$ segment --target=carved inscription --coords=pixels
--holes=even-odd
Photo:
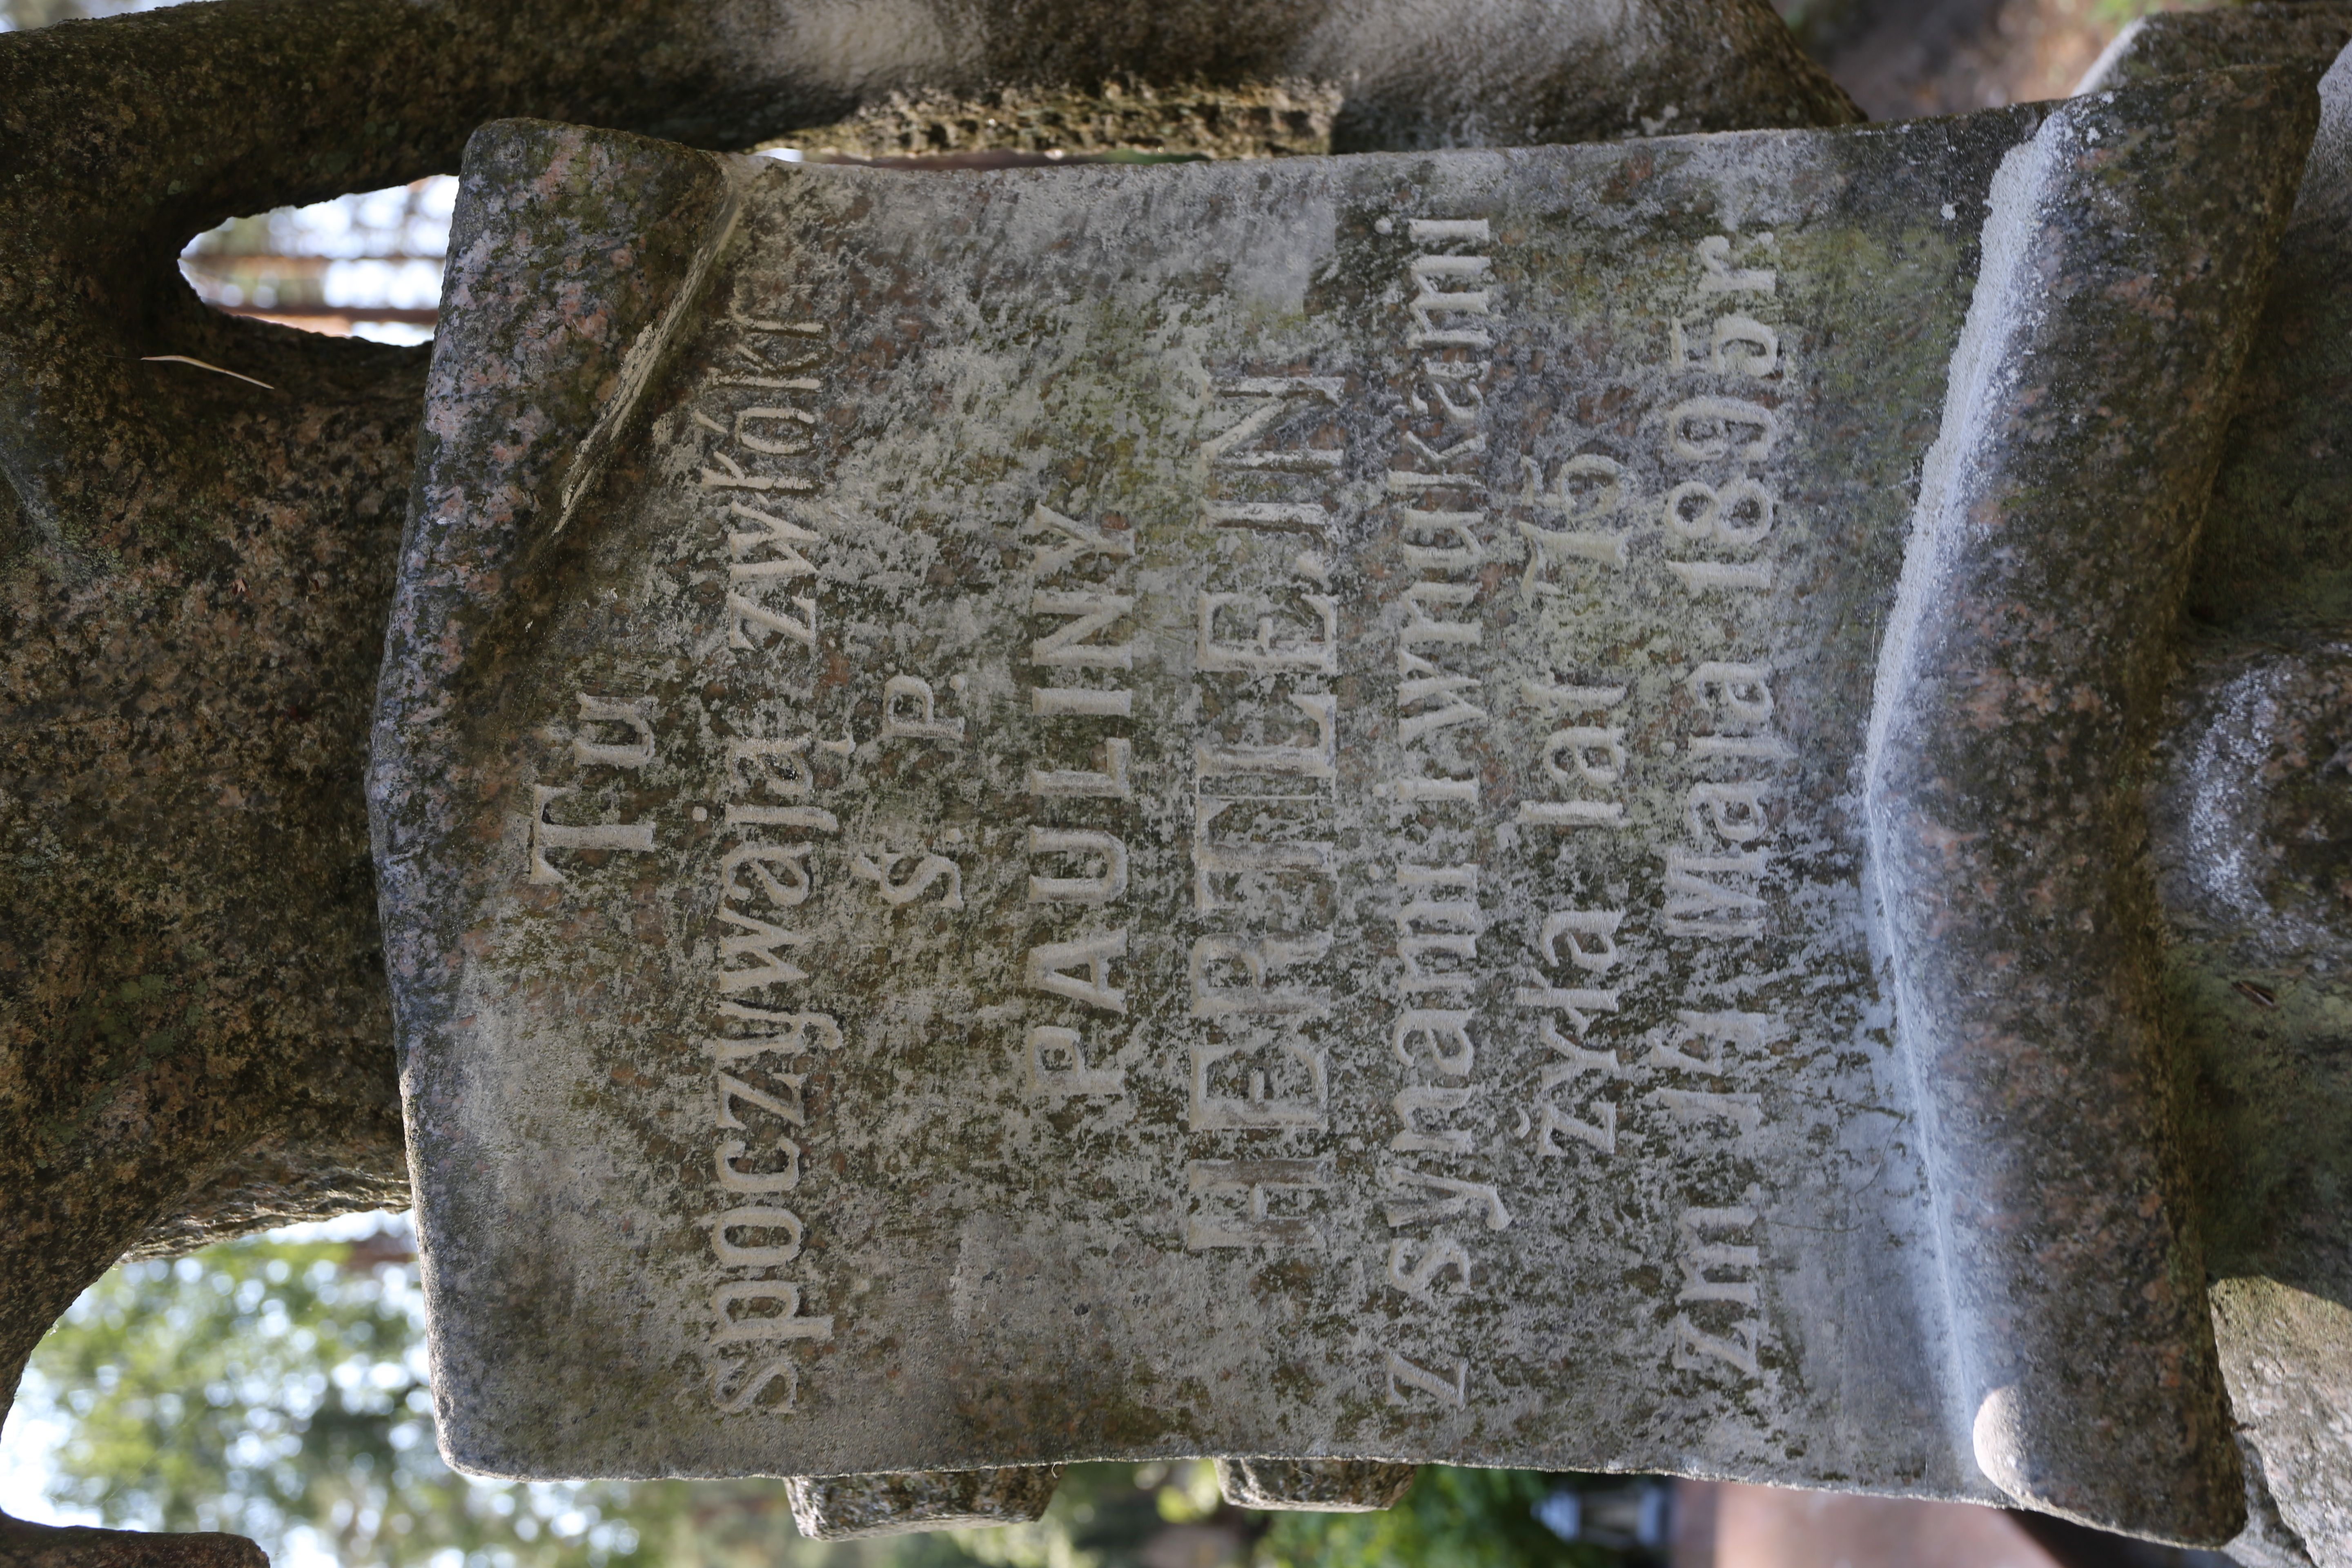
[[[535,884],[562,884],[566,879],[547,858],[551,850],[599,850],[650,853],[656,848],[652,821],[565,824],[554,820],[555,802],[576,793],[578,786],[534,785],[532,791],[525,881]],[[571,744],[573,760],[580,768],[642,769],[655,759],[655,740],[651,722],[639,706],[607,701],[581,692],[578,696],[580,731]],[[599,740],[593,737],[617,726],[626,740]]]
[[[1216,378],[1208,390],[1210,434],[1196,449],[1202,522],[1221,542],[1193,605],[1192,706],[1211,716],[1192,749],[1190,861],[1188,1131],[1221,1157],[1193,1162],[1181,1213],[1187,1248],[1319,1248],[1327,1243],[1316,1218],[1332,1182],[1327,1162],[1275,1158],[1258,1152],[1268,1138],[1317,1140],[1330,1125],[1329,987],[1320,977],[1331,948],[1338,868],[1333,836],[1339,772],[1339,605],[1328,556],[1348,453],[1339,418],[1349,387],[1339,376],[1241,374]],[[1255,1173],[1238,1212],[1226,1185],[1203,1185],[1206,1172]],[[1308,1173],[1277,1185],[1266,1173]]]
[[[1127,1094],[1125,1068],[1112,1064],[1129,1003],[1119,975],[1129,953],[1129,930],[1120,913],[1129,893],[1135,779],[1131,772],[1134,692],[1127,683],[1139,657],[1130,626],[1135,545],[1125,517],[1073,517],[1039,503],[1017,533],[1026,549],[1027,608],[1034,635],[1027,647],[1029,724],[1033,749],[1024,779],[1034,817],[1026,831],[1027,902],[1043,925],[1024,953],[1020,973],[1029,1001],[1020,1047],[1027,1083],[1039,1098],[1051,1103],[1116,1099]]]
[[[1524,458],[1517,529],[1527,549],[1522,596],[1538,613],[1570,617],[1594,590],[1629,616],[1649,603],[1704,604],[1709,613],[1676,624],[1728,628],[1728,640],[1676,671],[1674,702],[1688,741],[1640,755],[1632,736],[1659,734],[1661,713],[1638,710],[1630,684],[1598,670],[1562,670],[1518,683],[1523,713],[1538,737],[1516,819],[1527,828],[1619,836],[1632,827],[1626,784],[1635,772],[1674,780],[1682,806],[1668,834],[1649,847],[1658,894],[1654,904],[1584,900],[1545,911],[1528,931],[1531,964],[1512,996],[1547,1053],[1519,1121],[1536,1155],[1568,1173],[1605,1168],[1619,1157],[1629,1094],[1654,1108],[1691,1170],[1741,1169],[1765,1114],[1755,1080],[1779,1027],[1771,1015],[1723,1007],[1723,977],[1739,975],[1752,946],[1773,931],[1774,789],[1794,751],[1773,731],[1775,676],[1769,635],[1747,632],[1773,586],[1780,508],[1773,467],[1786,441],[1787,329],[1770,320],[1779,282],[1770,268],[1744,264],[1760,245],[1717,234],[1695,244],[1688,309],[1664,323],[1664,395],[1641,420],[1664,489],[1644,496],[1626,461],[1597,450],[1574,454],[1549,468]],[[1763,1330],[1759,1189],[1696,1196],[1678,1211],[1668,1357],[1675,1367],[1759,1375]],[[1638,994],[1629,974],[1684,975],[1682,998]],[[1625,1025],[1626,1014],[1654,1015],[1663,1000],[1674,1021],[1663,1030]],[[1648,943],[1663,946],[1665,970],[1633,963]],[[1729,1163],[1696,1157],[1709,1145],[1730,1152]]]
[[[1479,1233],[1504,1230],[1512,1219],[1496,1187],[1466,1174],[1481,1164],[1480,1107],[1493,1072],[1474,1035],[1482,937],[1486,933],[1478,858],[1482,750],[1493,720],[1486,705],[1493,497],[1488,487],[1488,393],[1502,294],[1493,277],[1490,224],[1483,218],[1411,218],[1404,344],[1413,367],[1396,447],[1382,479],[1405,580],[1395,632],[1394,770],[1378,787],[1389,804],[1396,981],[1389,1042],[1397,1084],[1383,1183],[1402,1196],[1384,1209],[1391,1237],[1386,1279],[1403,1298],[1403,1331],[1441,1359],[1381,1349],[1384,1395],[1392,1405],[1464,1408],[1472,1371],[1449,1320],[1476,1280]]]
[[[1733,628],[1749,625],[1739,602],[1765,595],[1778,581],[1780,501],[1775,471],[1789,435],[1782,403],[1790,329],[1775,320],[1779,278],[1765,261],[1771,238],[1711,235],[1696,242],[1695,313],[1670,323],[1666,366],[1679,397],[1663,415],[1662,458],[1670,485],[1659,504],[1669,566],[1681,591],[1728,609]],[[1695,723],[1679,768],[1682,809],[1675,835],[1658,847],[1663,879],[1656,930],[1669,952],[1690,951],[1718,971],[1739,964],[1776,928],[1773,803],[1790,748],[1775,731],[1774,652],[1768,636],[1737,631],[1716,657],[1696,660],[1682,679]],[[1759,1190],[1752,1183],[1735,1192],[1692,1194],[1678,1219],[1672,1362],[1677,1368],[1756,1379],[1765,1334]],[[1732,1155],[1709,1170],[1748,1170],[1765,1111],[1758,1084],[1780,1026],[1769,1013],[1726,1007],[1721,991],[1688,996],[1646,1058],[1654,1098],[1685,1139],[1706,1141]]]
[[[832,1338],[834,1317],[810,1310],[794,1268],[809,1240],[800,1188],[812,1162],[809,1074],[844,1038],[838,1020],[806,1005],[803,951],[813,938],[803,908],[826,875],[868,876],[887,897],[917,898],[946,876],[950,898],[956,889],[951,861],[836,858],[840,823],[820,786],[819,760],[846,748],[808,733],[764,734],[757,713],[721,714],[737,737],[727,742],[711,949],[715,1010],[703,1047],[710,1076],[710,1212],[702,1222],[718,1279],[709,1297],[711,1397],[720,1413],[791,1411],[799,1393],[794,1344]],[[826,541],[794,505],[817,488],[810,468],[826,334],[818,323],[732,318],[726,326],[717,368],[688,405],[697,459],[688,491],[713,524],[724,586],[716,628],[732,657],[761,668],[781,660],[805,667],[822,649],[821,571]],[[950,739],[930,689],[919,679],[894,677],[884,688],[884,730]]]

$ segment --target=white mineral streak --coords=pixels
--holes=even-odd
[[[1991,181],[1979,270],[1965,327],[1952,355],[1941,429],[1926,458],[1894,606],[1887,622],[1875,679],[1866,768],[1874,782],[1899,700],[1932,663],[1937,650],[1918,643],[1922,618],[1947,595],[1950,566],[1962,552],[1978,475],[1970,460],[1998,442],[2017,367],[2012,347],[2042,309],[2033,266],[2033,238],[2066,151],[2058,121],[2005,154]],[[2009,1489],[2017,1479],[2007,1447],[2012,1415],[1997,1390],[1975,1408],[1958,1397],[1943,1406],[1957,1443],[1966,1447],[1988,1478]],[[1931,1205],[1937,1229],[1931,1267],[1944,1303],[1955,1301],[1949,1269],[1953,1245],[1948,1202]],[[1943,1373],[1956,1391],[1977,1387],[1960,1333],[1940,1335],[1948,1360]],[[1882,959],[1899,1016],[1922,1005],[1908,987],[1903,964]],[[1906,1052],[1912,1069],[1912,1097],[1927,1140],[1936,1138],[1933,1102],[1916,1075],[1918,1056]],[[1874,837],[1909,830],[1907,825],[1874,821]]]
[[[703,289],[711,269],[735,232],[744,199],[760,166],[749,159],[722,160],[728,179],[720,205],[697,248],[685,279],[658,321],[645,329],[625,355],[613,391],[605,399],[565,474],[550,537],[559,534],[568,526],[580,500],[601,477],[614,438],[635,415],[647,386],[667,353],[673,350],[690,314],[703,304]]]

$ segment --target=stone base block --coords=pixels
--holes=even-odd
[[[1034,1521],[1045,1513],[1062,1475],[1062,1467],[1007,1467],[968,1470],[895,1472],[848,1476],[789,1478],[786,1482],[795,1522],[804,1537],[821,1540],[842,1540],[966,1527]]]
[[[1219,1486],[1226,1500],[1238,1507],[1265,1510],[1347,1512],[1384,1510],[1402,1500],[1418,1474],[1418,1467],[1379,1460],[1282,1458],[1256,1457],[1216,1460]]]

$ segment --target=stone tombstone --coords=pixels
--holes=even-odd
[[[2011,700],[1951,686],[1953,648],[2026,660],[2084,647],[2074,681],[1987,743],[2073,748],[2089,800],[2121,764],[2231,384],[2310,131],[2306,88],[2258,68],[1927,123],[1246,164],[927,174],[721,159],[625,136],[520,121],[485,129],[468,153],[371,781],[446,1452],[466,1469],[520,1477],[964,1472],[967,1482],[795,1483],[803,1510],[983,1518],[1010,1467],[1213,1454],[1252,1499],[1335,1507],[1301,1459],[1646,1470],[2030,1504],[2154,1536],[2217,1542],[2239,1527],[2239,1481],[2158,1079],[2126,997],[2107,1034],[2016,1023],[2087,939],[2017,891],[2018,952],[1969,946],[1994,918],[1936,879],[1937,749]],[[2086,1111],[1948,1052],[1990,1020],[2105,1090]],[[2023,574],[2105,587],[2054,622],[1976,614]],[[2021,811],[2019,843],[2091,844],[2111,825]],[[2008,813],[2003,773],[1952,809]]]

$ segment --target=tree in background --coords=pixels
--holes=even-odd
[[[69,1430],[56,1458],[55,1500],[118,1526],[237,1532],[259,1542],[281,1565],[320,1552],[350,1568],[1210,1568],[1220,1562],[1265,1568],[1518,1568],[1527,1564],[1606,1568],[1614,1554],[1558,1541],[1533,1516],[1556,1482],[1531,1472],[1428,1468],[1405,1502],[1380,1515],[1253,1514],[1223,1505],[1207,1463],[1074,1466],[1045,1520],[1034,1525],[824,1544],[797,1538],[781,1485],[770,1480],[510,1484],[456,1475],[436,1451],[419,1290],[410,1238],[403,1226],[352,1243],[242,1238],[177,1259],[127,1262],[86,1291],[39,1347],[22,1396],[28,1414],[51,1416]]]

